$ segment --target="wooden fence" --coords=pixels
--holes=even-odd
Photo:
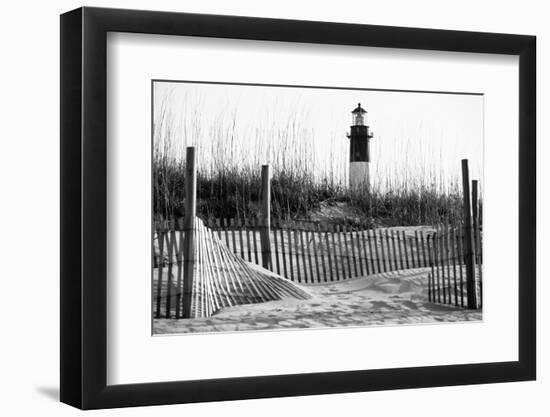
[[[482,267],[483,261],[482,226],[482,205],[478,193],[478,180],[473,180],[470,185],[468,165],[468,160],[464,159],[462,163],[463,191],[463,222],[460,228],[438,227],[433,239],[434,244],[430,251],[433,262],[432,271],[428,278],[428,293],[429,301],[474,309],[482,308],[483,298],[483,272]]]
[[[432,237],[432,245],[430,245],[431,271],[428,277],[428,298],[430,302],[446,304],[464,308],[468,306],[468,299],[469,291],[467,287],[467,258],[464,226],[453,228],[446,226],[439,226],[436,232]],[[473,255],[475,268],[474,275],[475,308],[482,308],[482,232],[479,226],[472,230],[476,244],[476,251]]]
[[[301,288],[290,281],[261,269],[252,267],[238,256],[232,253],[213,231],[206,228],[200,219],[195,219],[194,240],[196,245],[195,258],[192,263],[194,275],[191,291],[192,296],[189,302],[189,313],[185,313],[184,284],[184,251],[186,234],[182,229],[178,230],[174,222],[166,222],[159,224],[156,233],[156,245],[158,249],[155,253],[157,267],[153,272],[155,317],[174,318],[190,317],[195,318],[210,316],[221,308],[276,300],[286,297],[301,299],[309,299],[309,294]]]
[[[326,283],[391,271],[415,268],[431,268],[429,279],[429,300],[475,309],[481,306],[482,293],[481,276],[481,208],[477,193],[477,181],[473,181],[471,197],[467,160],[463,160],[464,214],[463,227],[449,226],[434,228],[363,228],[340,224],[272,220],[270,216],[270,166],[262,166],[262,205],[258,219],[218,219],[206,222],[207,231],[239,262],[243,260],[260,265],[296,283],[305,284]],[[196,231],[196,173],[194,148],[188,148],[186,167],[186,184],[185,219],[179,222],[165,221],[154,224],[153,262],[157,273],[153,280],[156,317],[161,317],[162,304],[165,299],[165,317],[172,315],[171,303],[176,305],[175,317],[188,317],[212,313],[214,307],[205,307],[199,312],[193,309],[193,297],[197,291],[197,281],[205,282],[199,264],[206,254],[197,249],[196,234],[187,231]],[[176,294],[176,299],[172,301],[172,294]]]
[[[300,284],[316,284],[343,280],[397,270],[420,268],[430,268],[428,283],[428,301],[463,307],[467,306],[465,238],[462,226],[439,225],[432,229],[381,228],[353,230],[346,226],[322,223],[278,221],[274,220],[270,232],[269,270]],[[183,274],[184,255],[183,246],[185,235],[181,222],[167,221],[155,223],[153,264],[158,272],[155,282],[156,316],[161,317],[160,310],[166,311],[165,301],[161,302],[168,291],[168,297],[173,296],[172,305],[180,305],[178,288]],[[262,265],[261,233],[264,229],[260,220],[219,219],[204,223],[229,251],[245,261]],[[477,308],[481,307],[482,249],[482,230],[478,227],[474,233],[477,250],[475,254],[476,276]],[[180,312],[174,311],[177,317]]]
[[[231,251],[246,261],[262,265],[264,256],[269,256],[268,269],[293,281],[301,283],[318,283],[342,280],[362,276],[403,269],[430,267],[429,244],[435,233],[428,228],[415,230],[400,228],[352,229],[346,226],[333,224],[290,221],[273,221],[269,230],[270,246],[268,252],[261,244],[261,236],[264,228],[259,220],[251,219],[242,220],[228,219],[220,219],[205,223]],[[155,251],[154,264],[156,268],[162,258],[163,265],[181,262],[184,256],[183,252],[176,254],[169,251],[172,239],[183,239],[185,233],[176,221],[155,223]]]
[[[433,230],[379,229],[352,229],[346,226],[322,223],[278,221],[273,221],[269,230],[270,246],[266,252],[261,236],[265,229],[260,220],[218,219],[204,223],[228,251],[245,261],[260,265],[265,262],[265,256],[269,257],[267,269],[294,282],[302,284],[313,284],[344,280],[356,277],[403,269],[430,267],[430,250]],[[185,238],[187,233],[182,221],[155,222],[153,243],[154,287],[154,309],[156,317],[182,317],[183,283],[185,260]],[[195,267],[196,280],[202,280],[203,267],[200,259],[204,250],[197,240]]]
[[[361,276],[402,269],[429,267],[428,242],[432,234],[429,230],[381,229],[353,229],[349,226],[333,224],[274,220],[269,230],[270,244],[268,248],[260,244],[264,227],[256,219],[222,219],[207,223],[209,227],[217,232],[219,237],[229,247],[231,251],[247,261],[262,264],[263,257],[268,256],[267,269],[298,283],[311,284],[343,280]]]

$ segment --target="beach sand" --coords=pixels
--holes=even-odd
[[[478,310],[468,310],[452,306],[428,302],[428,267],[410,270],[396,271],[336,282],[300,286],[312,296],[309,300],[285,299],[257,304],[241,305],[222,309],[210,317],[198,319],[154,319],[153,326],[154,334],[223,332],[338,327],[412,324],[446,322],[482,321],[482,312]],[[250,263],[253,268],[263,268]]]

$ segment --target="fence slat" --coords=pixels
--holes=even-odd
[[[355,269],[354,261],[353,242],[349,241],[352,239],[348,228],[345,224],[340,227],[343,232],[343,236],[346,253],[348,266],[349,266],[349,272],[348,279],[357,276]]]
[[[280,263],[280,259],[279,258],[280,252],[277,235],[277,230],[278,220],[274,220],[273,225],[273,240],[274,248],[273,252],[275,257],[275,262],[276,274],[281,275]]]
[[[217,230],[218,236],[218,238],[221,242],[222,238],[222,228],[221,223],[219,218],[217,218],[216,220],[215,218],[215,223]]]
[[[409,249],[411,253],[411,258],[413,258],[413,259],[410,264],[407,248],[408,247],[407,243],[407,239],[406,234],[404,230],[402,230],[403,246],[406,268],[409,269],[411,268],[411,263],[415,261],[414,260],[412,249],[412,243]]]
[[[280,221],[278,221],[280,241],[281,253],[283,266],[284,276],[289,279],[292,279],[287,269],[286,251],[285,246],[284,231],[282,225]]]
[[[358,267],[359,276],[365,276],[366,272],[363,264],[365,260],[364,252],[364,247],[361,234],[361,230],[356,230],[351,232],[354,233],[354,239],[357,244],[356,248]]]
[[[333,266],[332,261],[333,251],[330,249],[329,232],[324,233],[326,245],[327,247],[326,252],[328,260],[330,281],[334,281]]]
[[[381,260],[384,266],[384,272],[388,272],[392,270],[390,258],[391,256],[389,248],[388,241],[387,228],[386,230],[382,229],[380,229],[381,248],[382,258]]]
[[[258,222],[256,218],[251,218],[252,224],[252,238],[253,242],[254,262],[258,265],[260,265],[260,262],[258,252],[257,236],[258,232]]]
[[[443,227],[439,224],[439,234],[438,238],[439,248],[439,262],[441,273],[442,282],[443,302],[445,305],[447,302],[447,294],[448,290],[446,286],[445,278],[446,280],[445,269],[445,260],[444,237],[444,232]]]
[[[404,255],[402,249],[402,243],[400,238],[400,234],[399,230],[395,230],[395,235],[397,240],[397,244],[400,269],[402,270],[405,269],[404,262]]]
[[[433,244],[430,244],[432,235],[428,235],[426,240],[425,242],[427,246],[429,267],[431,268],[432,284],[432,302],[435,302],[435,289],[436,285],[435,280],[435,269],[434,260],[435,254],[433,248]],[[424,247],[424,243],[423,241],[423,245]]]
[[[316,237],[319,237],[319,235],[316,231],[316,227],[315,226],[311,232],[312,238],[313,251],[314,251],[315,266],[317,281],[321,283],[321,270],[320,270],[318,253],[317,242]],[[326,282],[326,278],[325,276],[325,280]]]
[[[236,238],[237,219],[233,218],[234,219],[230,219],[229,227],[230,227],[232,246],[233,244],[232,251],[235,255],[238,255],[238,251],[237,247]]]
[[[251,247],[250,230],[251,226],[250,219],[246,218],[244,220],[245,227],[246,243],[246,247],[248,262],[252,262],[253,260]]]
[[[177,269],[176,288],[177,286],[176,299],[176,313],[175,311],[176,318],[179,318],[181,314],[182,290],[183,278],[183,250],[184,234],[183,230],[178,230],[179,243],[176,252]]]
[[[386,230],[385,228],[384,233],[386,246],[386,250],[388,267],[388,271],[393,271],[394,269],[394,265],[393,261],[391,243],[390,234],[387,228]]]
[[[214,292],[211,278],[213,262],[212,255],[211,251],[207,249],[208,241],[210,240],[208,234],[208,229],[204,228],[201,228],[201,232],[203,236],[202,241],[202,246],[204,253],[204,260],[205,264],[203,268],[204,270],[204,275],[203,279],[206,297],[202,297],[205,299],[205,309],[207,316],[212,315],[214,307]]]
[[[166,307],[165,314],[166,318],[171,318],[171,302],[173,279],[173,267],[174,245],[175,235],[173,221],[172,224],[169,224],[169,231],[167,231],[166,236],[167,241],[168,245],[168,262],[167,281],[166,302],[165,309]]]
[[[362,245],[360,237],[360,230],[355,230],[351,227],[349,227],[350,233],[352,240],[352,251],[354,259],[354,264],[357,266],[354,268],[356,272],[355,275],[357,277],[364,276],[362,261],[363,258],[362,253]]]
[[[440,250],[439,246],[440,244],[439,230],[433,235],[434,241],[434,262],[436,267],[437,283],[437,301],[441,303],[441,294],[442,290],[441,285]],[[443,296],[445,299],[445,294],[443,290]]]
[[[292,235],[290,228],[287,228],[288,251],[289,265],[289,273],[291,280],[296,281],[297,279],[297,274],[295,274],[293,263],[293,258],[292,254],[293,248],[292,241],[291,237]]]
[[[211,310],[212,292],[209,286],[210,285],[209,278],[208,268],[210,264],[209,260],[210,254],[208,250],[206,250],[206,246],[207,235],[206,228],[201,227],[199,231],[201,235],[202,244],[201,242],[202,259],[201,263],[202,271],[200,280],[202,285],[203,293],[204,294],[202,298],[203,302],[203,308],[204,314],[208,316],[211,315]]]
[[[388,266],[387,268],[388,263],[388,259],[386,256],[384,246],[384,235],[383,230],[379,229],[378,231],[379,233],[378,234],[380,238],[380,249],[382,257],[381,258],[381,263],[383,268],[383,272],[388,272]]]
[[[393,262],[394,270],[398,270],[399,269],[398,262],[398,255],[396,249],[395,239],[394,232],[392,229],[390,232],[390,238],[393,254]]]
[[[382,270],[382,266],[380,262],[380,252],[378,249],[378,240],[376,237],[376,228],[372,228],[372,240],[374,244],[374,252],[376,255],[376,273],[378,274],[383,271]],[[371,257],[373,253],[371,250]],[[374,262],[373,264],[373,270],[374,268]],[[369,238],[369,242],[370,244],[370,240]]]
[[[243,231],[244,223],[243,219],[238,219],[238,230],[239,242],[240,256],[242,259],[246,259],[245,257],[245,253],[243,235]]]
[[[215,239],[206,239],[205,241],[207,258],[212,261],[208,261],[209,267],[207,270],[209,289],[211,293],[209,297],[211,301],[211,311],[212,313],[222,307],[222,301],[213,295],[216,291],[219,295],[223,293],[222,287],[218,279],[213,278],[217,272],[218,276],[225,276],[225,272],[222,258],[219,254],[219,248],[221,240],[216,241]],[[214,223],[218,224],[218,220]]]
[[[302,280],[302,276],[300,268],[299,245],[298,229],[294,229],[293,238],[294,236],[294,240],[295,246],[294,244],[295,255],[296,267],[298,280],[299,284]]]
[[[455,305],[457,306],[459,305],[458,296],[457,279],[456,256],[456,250],[455,246],[456,242],[456,234],[455,229],[456,228],[452,227],[450,232],[451,250],[451,254],[453,270],[454,293]]]
[[[365,251],[365,260],[367,267],[367,273],[371,275],[376,273],[375,270],[375,256],[372,249],[372,244],[370,234],[370,229],[366,228],[363,231],[363,236]]]
[[[337,234],[335,225],[331,225],[329,228],[332,239],[333,247],[333,252],[334,268],[336,272],[336,278],[338,282],[340,279],[340,266],[342,266],[342,278],[345,279],[343,261],[340,250],[338,255],[337,250],[341,248],[341,241],[339,246],[336,243],[336,238]],[[338,256],[341,258],[338,261]]]
[[[463,241],[463,230],[461,226],[457,230],[457,240],[458,258],[460,266],[459,270],[460,282],[460,301],[461,307],[464,307],[464,270],[463,266],[464,262]]]
[[[315,252],[314,237],[313,233],[310,229],[312,225],[307,225],[305,232],[305,238],[306,246],[308,257],[308,261],[310,270],[310,274],[311,282],[314,283],[319,280],[318,277],[318,269],[314,268],[315,260],[315,255],[314,257]]]
[[[161,318],[161,299],[162,279],[164,264],[164,232],[159,228],[157,231],[157,237],[159,249],[158,275],[157,280],[157,285],[156,314],[156,318]]]
[[[300,237],[302,253],[303,267],[304,271],[305,281],[310,283],[313,282],[311,275],[311,270],[307,268],[311,266],[309,262],[310,261],[309,250],[307,243],[307,230],[306,232],[305,227],[300,229]]]
[[[320,261],[321,266],[323,273],[323,281],[328,283],[327,270],[325,262],[325,256],[324,256],[328,251],[328,246],[326,250],[323,250],[323,238],[324,234],[321,231],[320,225],[318,222],[315,227],[315,231],[317,234],[319,245],[316,253],[316,257],[318,254]],[[320,283],[321,279],[319,276],[319,281]]]
[[[222,250],[222,245],[224,244],[215,245],[216,254],[220,262],[220,270],[221,272],[219,280],[215,280],[214,284],[216,285],[221,295],[220,302],[223,306],[232,306],[235,302],[230,291],[230,286],[229,281],[231,280],[231,276],[234,275],[233,266],[233,262],[228,262],[226,257],[228,253],[231,253],[229,244],[225,246],[224,250]],[[222,219],[221,223],[223,224],[224,220]],[[226,234],[227,236],[227,229]]]
[[[428,300],[429,302],[433,302],[432,293],[432,273],[428,273]]]
[[[418,230],[414,230],[414,250],[415,251],[411,250],[411,256],[413,264],[413,268],[418,268],[421,266],[420,262],[419,241],[418,234]]]
[[[449,256],[448,254],[447,237],[447,226],[445,222],[441,227],[442,233],[442,241],[441,246],[442,244],[443,258],[443,267],[445,271],[444,274],[446,279],[445,283],[446,289],[447,303],[450,304],[452,303],[451,293],[452,294],[451,288]]]
[[[226,218],[222,218],[221,220],[223,231],[224,229],[224,236],[227,248],[230,250],[231,250],[230,242],[229,229],[229,220]]]
[[[202,290],[201,288],[203,273],[203,268],[204,264],[203,260],[204,252],[201,248],[202,242],[202,236],[199,230],[195,234],[194,243],[195,241],[195,269],[193,286],[193,290],[194,298],[192,304],[192,313],[191,317],[199,317],[203,315],[204,311],[202,302],[204,302],[204,297],[201,297]]]
[[[366,275],[370,275],[372,273],[369,264],[369,252],[367,248],[368,242],[368,237],[366,237],[366,232],[363,228],[360,232],[360,234],[362,242],[363,255],[364,259],[365,271]]]
[[[346,238],[346,242],[348,242],[347,236],[349,233],[349,237],[350,243],[349,241],[351,252],[351,262],[353,266],[354,275],[355,277],[359,276],[359,269],[357,263],[356,249],[358,248],[358,244],[353,231],[349,226],[344,225],[344,230]]]
[[[351,262],[350,261],[349,251],[347,239],[342,225],[337,225],[338,231],[338,236],[342,251],[345,251],[345,255],[342,256],[345,258],[347,269],[347,274],[344,274],[344,279],[349,278],[352,276]],[[344,243],[342,247],[342,238]]]
[[[421,231],[420,236],[420,241],[422,249],[423,266],[425,267],[429,267],[430,265],[430,251],[427,256],[426,252],[425,237],[424,231]],[[428,246],[428,251],[429,251],[429,247]],[[430,236],[429,234],[428,237]]]

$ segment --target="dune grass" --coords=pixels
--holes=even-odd
[[[461,218],[462,192],[457,180],[446,187],[438,185],[437,181],[427,181],[421,178],[410,180],[388,180],[382,187],[373,179],[373,185],[368,192],[352,192],[343,184],[332,181],[326,178],[316,182],[307,173],[284,170],[275,170],[271,184],[272,217],[283,219],[304,219],[323,206],[342,204],[351,209],[355,215],[353,219],[339,219],[343,222],[367,221],[388,226],[407,226],[439,223],[444,221],[454,223]],[[197,176],[197,214],[204,218],[250,218],[258,215],[261,198],[261,186],[260,169],[229,167],[222,167],[216,172],[209,172],[199,169]],[[153,168],[154,188],[154,213],[156,219],[171,219],[183,216],[185,193],[184,180],[185,162],[163,158],[154,160]]]
[[[172,219],[182,217],[185,197],[185,147],[191,145],[199,147],[199,157],[197,169],[197,214],[203,218],[250,218],[258,215],[261,192],[261,164],[269,161],[272,168],[271,196],[273,217],[281,219],[305,219],[322,207],[337,205],[346,207],[354,214],[351,219],[333,219],[333,221],[370,223],[388,226],[409,226],[450,222],[454,223],[461,218],[462,192],[460,179],[447,177],[441,170],[439,161],[423,160],[411,157],[411,161],[382,172],[374,163],[371,169],[371,186],[369,191],[353,192],[348,188],[348,151],[339,138],[335,139],[336,146],[323,150],[330,156],[323,161],[315,160],[315,133],[301,128],[303,123],[295,116],[272,127],[259,123],[259,128],[243,141],[236,133],[234,118],[223,119],[215,126],[203,127],[198,119],[188,118],[179,119],[161,105],[155,116],[153,150],[153,203],[155,219]],[[421,144],[403,140],[403,148],[396,150],[403,155],[427,155]]]

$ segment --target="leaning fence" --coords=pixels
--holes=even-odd
[[[419,268],[429,268],[428,289],[429,301],[464,307],[466,298],[465,241],[464,226],[437,225],[433,228],[385,228],[353,229],[348,226],[334,224],[275,220],[271,226],[268,270],[300,284],[317,284],[344,280],[391,271]],[[183,244],[185,235],[181,222],[165,221],[155,223],[154,238],[154,255],[153,262],[157,272],[155,279],[156,316],[161,317],[161,299],[167,291],[177,298],[181,292],[184,258]],[[206,226],[211,229],[228,250],[247,262],[262,265],[262,254],[261,235],[264,229],[259,219],[217,219],[205,222]],[[478,307],[481,307],[482,291],[482,239],[481,230],[478,226],[474,231],[476,246],[475,258]]]
[[[273,220],[269,233],[269,248],[262,244],[262,234],[267,230],[260,219],[217,219],[204,222],[207,227],[230,252],[249,263],[262,265],[267,269],[294,282],[307,285],[332,282],[397,270],[430,267],[430,250],[434,234],[432,229],[421,230],[386,228],[359,229],[337,224]],[[154,285],[154,307],[156,317],[180,317],[179,307],[182,296],[185,259],[184,245],[186,232],[182,221],[164,221],[155,223],[153,245]],[[200,264],[201,248],[197,247],[195,264]]]

